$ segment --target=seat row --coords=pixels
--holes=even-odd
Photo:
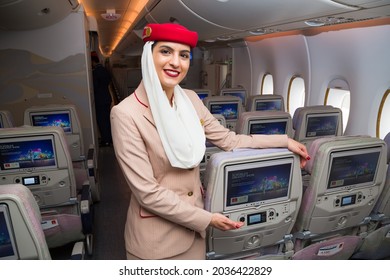
[[[316,139],[309,146],[309,153],[312,157],[304,169],[310,177],[303,183],[298,156],[285,149],[240,149],[235,151],[214,153],[209,160],[204,177],[204,184],[206,188],[206,209],[213,212],[220,212],[232,219],[245,223],[240,229],[232,231],[220,231],[211,227],[207,234],[207,259],[382,259],[390,256],[390,178],[388,166],[390,133],[384,140],[367,136],[336,136]]]
[[[81,131],[81,126],[75,106],[71,105],[49,105],[29,108],[25,111],[24,118],[25,125],[13,128],[12,119],[8,113],[2,113],[2,124],[8,123],[9,128],[0,128],[0,191],[3,195],[14,185],[22,185],[32,194],[39,208],[41,226],[49,249],[60,247],[78,241],[83,241],[87,254],[92,255],[93,229],[93,203],[100,201],[100,195],[97,172],[97,163],[94,146],[90,144],[88,151],[84,149],[83,139]]]

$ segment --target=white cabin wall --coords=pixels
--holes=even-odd
[[[23,114],[26,108],[37,105],[60,104],[75,104],[80,117],[84,140],[84,146],[88,147],[90,143],[95,143],[94,121],[91,96],[92,88],[91,69],[90,62],[88,28],[84,12],[81,8],[77,12],[73,12],[63,20],[51,26],[39,29],[23,31],[0,31],[0,55],[1,59],[0,72],[3,73],[0,82],[0,109],[9,110],[13,116],[17,126],[23,125]]]
[[[326,89],[330,81],[336,78],[345,79],[349,85],[351,94],[350,122],[348,122],[346,129],[345,134],[349,135],[362,134],[367,134],[371,136],[376,136],[376,128],[377,116],[381,100],[383,95],[390,85],[390,54],[389,50],[390,40],[390,25],[377,26],[326,32],[313,36],[307,37],[310,53],[311,61],[312,77],[311,104],[323,104],[325,96]]]
[[[251,67],[251,62],[249,52],[247,46],[243,47],[233,47],[232,70],[232,88],[236,87],[241,86],[247,90],[247,96],[252,95],[252,76],[250,75],[252,66]]]
[[[305,106],[323,104],[329,82],[336,78],[345,79],[351,90],[351,101],[350,120],[345,131],[346,135],[364,134],[375,136],[378,110],[383,95],[390,86],[390,52],[388,51],[390,43],[390,25],[368,27],[325,32],[313,36],[295,35],[269,38],[253,42],[247,41],[252,63],[252,94],[259,94],[261,79],[265,73],[272,73],[274,81],[274,93],[282,95],[287,103],[288,84],[292,76],[297,75],[305,80],[306,97]]]
[[[252,62],[252,95],[260,94],[261,81],[265,73],[269,73],[273,75],[274,87],[274,94],[282,95],[286,103],[289,83],[293,76],[299,76],[303,78],[305,82],[306,98],[307,100],[307,93],[310,86],[310,65],[308,59],[306,38],[301,35],[269,38],[255,42],[248,42],[248,46]]]

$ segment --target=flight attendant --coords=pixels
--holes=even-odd
[[[112,108],[111,119],[113,142],[117,159],[132,193],[124,233],[127,255],[127,259],[205,259],[206,248],[205,235],[207,227],[213,227],[223,230],[235,230],[241,227],[243,223],[231,220],[219,213],[210,213],[204,209],[202,187],[200,179],[199,164],[204,156],[206,138],[215,145],[227,151],[237,148],[260,148],[285,147],[301,156],[301,167],[305,165],[308,155],[305,146],[284,135],[238,135],[222,126],[207,109],[194,91],[182,89],[179,84],[185,77],[189,69],[191,48],[196,46],[198,37],[196,32],[191,31],[178,24],[168,23],[164,24],[149,24],[144,28],[143,35],[144,47],[141,60],[142,66],[142,80],[134,93]]]

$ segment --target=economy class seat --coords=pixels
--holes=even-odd
[[[7,185],[0,185],[0,226],[1,234],[4,239],[2,243],[2,250],[0,250],[0,259],[35,260],[52,260],[41,224],[42,219],[39,207],[30,190],[25,186],[21,184],[9,184]],[[84,259],[84,246],[83,242],[76,242],[73,247],[72,255],[68,257],[71,259]]]
[[[92,196],[94,202],[100,201],[100,186],[98,180],[98,171],[96,151],[95,146],[91,143],[89,146],[88,150],[85,149],[83,132],[79,115],[75,105],[71,104],[50,104],[48,105],[34,106],[27,108],[24,112],[24,124],[32,126],[57,126],[63,128],[71,157],[75,175],[78,185],[83,185],[85,180],[88,180],[91,188]]]
[[[296,220],[301,201],[302,187],[301,174],[298,156],[285,149],[238,149],[230,152],[216,153],[212,155],[206,169],[205,178],[206,191],[205,202],[205,210],[221,213],[236,221],[240,221],[245,224],[239,229],[230,231],[223,231],[213,228],[208,229],[206,238],[207,246],[207,259],[289,259],[293,253],[292,236],[290,232]]]
[[[342,136],[343,134],[342,112],[341,109],[328,105],[317,105],[315,106],[309,106],[297,108],[294,114],[292,119],[294,132],[294,139],[306,145],[308,145],[314,140],[319,138],[337,136]]]
[[[248,112],[243,112],[240,116],[236,126],[236,132],[239,134],[244,134],[248,135],[253,134],[264,134],[268,135],[277,134],[286,134],[292,139],[294,135],[292,127],[292,119],[290,114],[286,112],[282,111],[250,111]]]
[[[304,168],[311,175],[309,183],[304,190],[301,207],[293,230],[295,251],[293,259],[349,259],[357,249],[367,234],[371,211],[378,200],[384,187],[386,170],[386,144],[383,140],[367,136],[340,136],[336,137],[328,137],[314,140],[309,147],[309,153],[312,158]]]
[[[384,259],[390,257],[390,132],[383,138],[387,145],[387,171],[385,185],[377,203],[376,204],[371,214],[372,219],[371,222],[370,230],[362,245],[352,257],[354,259]]]
[[[81,186],[77,185],[70,154],[63,130],[57,126],[40,127],[24,126],[0,130],[0,181],[0,185],[21,184],[27,186],[32,193],[39,206],[42,218],[42,225],[49,248],[56,248],[76,241],[85,240],[88,254],[92,254],[93,219],[91,191],[87,181]]]
[[[13,117],[10,111],[6,110],[0,110],[0,128],[7,128],[14,127],[14,122]]]

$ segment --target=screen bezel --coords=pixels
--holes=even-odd
[[[337,192],[343,190],[358,189],[364,187],[371,186],[375,185],[377,181],[377,177],[381,156],[382,151],[381,147],[374,147],[370,148],[368,147],[363,149],[356,149],[345,151],[335,151],[330,154],[329,163],[329,167],[327,171],[327,177],[326,192],[328,193],[333,192]],[[379,153],[376,165],[375,173],[373,179],[369,182],[365,182],[356,184],[348,185],[336,186],[330,187],[331,183],[330,178],[332,170],[333,161],[338,158],[349,156],[365,154],[369,154],[370,153]]]
[[[221,95],[224,96],[231,96],[238,97],[240,100],[242,105],[245,106],[247,98],[247,94],[245,89],[240,89],[241,88],[237,89],[222,89],[221,91]]]
[[[49,111],[38,111],[30,112],[29,114],[30,122],[31,126],[37,126],[39,125],[34,125],[34,117],[39,116],[44,116],[53,115],[64,114],[68,115],[69,122],[70,126],[70,131],[63,130],[65,134],[73,134],[73,126],[72,115],[70,110],[53,110]],[[63,128],[60,126],[56,126],[61,128]]]
[[[282,100],[281,98],[277,98],[273,99],[266,99],[268,100],[260,99],[256,99],[255,102],[254,107],[254,111],[283,111],[283,107]],[[258,103],[275,103],[273,102],[278,102],[280,106],[280,109],[276,109],[260,110],[258,108]]]
[[[341,114],[337,112],[332,112],[330,113],[308,113],[306,116],[306,121],[305,126],[304,137],[308,139],[312,139],[320,137],[337,136],[338,134],[340,123]],[[310,119],[317,118],[319,117],[337,117],[337,121],[336,125],[335,132],[334,134],[320,135],[308,136],[308,128]]]
[[[58,169],[57,151],[56,148],[54,139],[54,135],[48,134],[47,135],[31,136],[24,136],[16,137],[18,136],[12,137],[0,138],[0,145],[7,144],[15,144],[21,142],[39,141],[46,140],[50,140],[51,142],[52,149],[53,153],[54,164],[49,166],[44,166],[38,167],[40,166],[22,168],[2,169],[0,167],[0,174],[8,174],[19,173],[24,172],[22,173],[33,172],[39,170],[53,170]]]
[[[211,114],[220,114],[225,117],[225,121],[227,122],[232,121],[236,121],[239,119],[240,111],[240,101],[238,100],[227,100],[225,101],[210,101],[208,105],[209,110]],[[212,107],[217,105],[220,106],[231,105],[235,105],[236,107],[236,118],[228,118],[221,112],[213,112]]]
[[[277,202],[286,201],[290,200],[292,179],[294,168],[294,157],[287,157],[285,158],[268,160],[246,163],[240,163],[236,164],[228,165],[224,167],[224,180],[223,184],[224,188],[223,193],[224,199],[223,208],[225,212],[240,209],[256,208],[262,205],[269,204],[273,204]],[[228,205],[228,189],[228,178],[229,172],[245,170],[246,169],[261,168],[280,165],[283,164],[290,164],[290,174],[289,178],[287,194],[283,196],[275,198],[263,200],[255,202],[249,202],[236,205]]]
[[[5,225],[5,229],[7,232],[10,239],[10,244],[12,248],[12,254],[5,256],[1,256],[0,254],[0,260],[15,260],[19,259],[18,252],[15,240],[14,233],[9,213],[8,205],[4,204],[5,203],[0,203],[0,215],[4,215]]]
[[[266,124],[279,123],[283,123],[285,124],[285,128],[284,133],[280,134],[263,134],[266,135],[282,135],[287,134],[288,128],[288,123],[289,119],[287,118],[279,118],[277,119],[265,119],[249,120],[248,125],[248,132],[249,134],[253,134],[251,131],[252,125],[259,124]]]

